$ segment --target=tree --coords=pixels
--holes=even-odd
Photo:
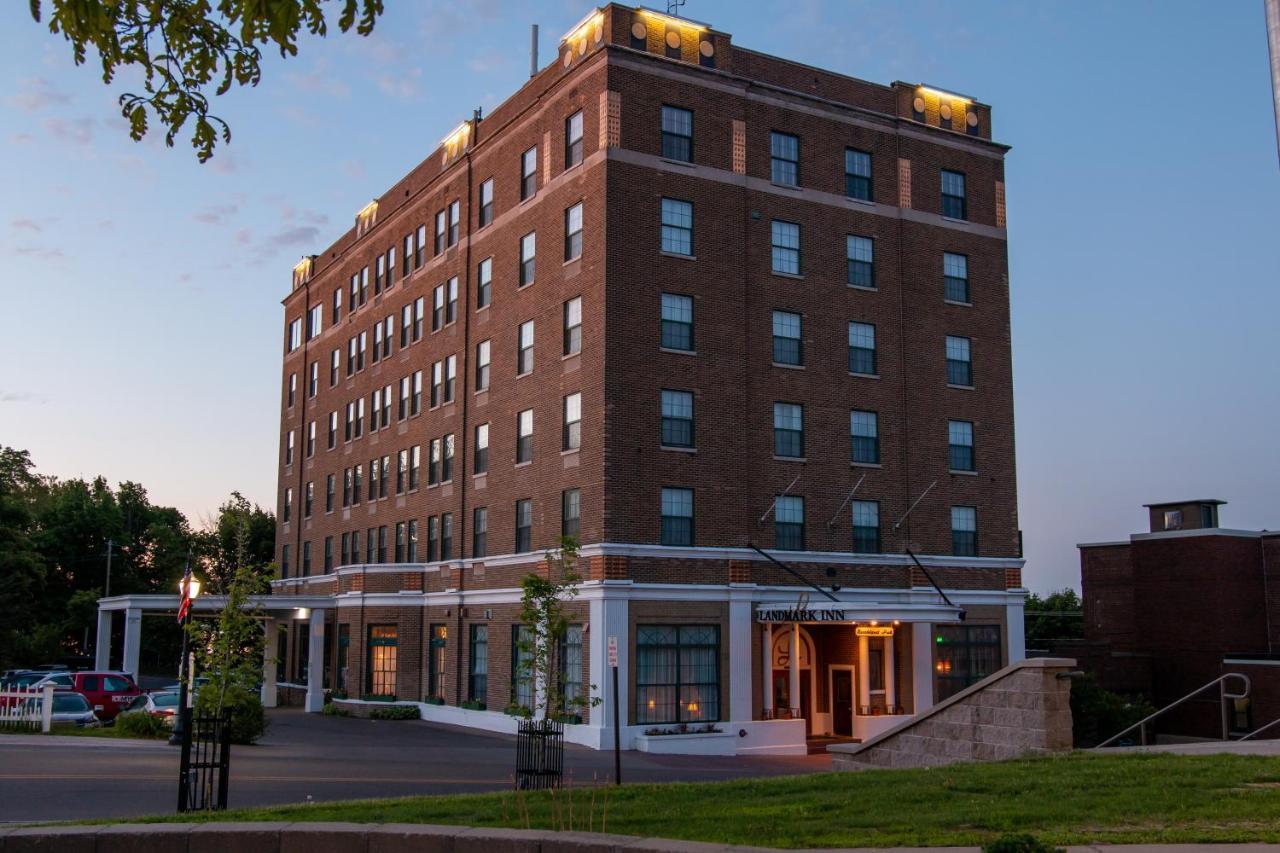
[[[71,43],[75,65],[85,64],[91,51],[96,53],[102,68],[104,83],[110,84],[120,70],[135,70],[141,74],[143,93],[125,92],[119,96],[120,111],[130,126],[130,136],[137,142],[147,133],[150,113],[166,128],[165,141],[170,148],[188,120],[195,118],[190,141],[202,163],[211,157],[219,138],[229,144],[231,135],[228,123],[210,112],[208,89],[213,86],[215,95],[225,94],[234,86],[256,86],[261,78],[261,47],[274,45],[284,58],[297,54],[297,37],[303,30],[322,37],[328,32],[323,7],[326,0],[64,0],[29,0],[32,17],[39,24],[47,4],[49,30]],[[337,26],[345,33],[354,27],[360,35],[369,35],[383,9],[383,0],[336,0],[342,4]]]
[[[237,490],[220,506],[217,517],[201,535],[200,551],[205,560],[205,567],[211,591],[220,593],[235,575],[237,566],[245,564],[255,567],[263,572],[270,572],[275,548],[276,524],[274,515],[249,501]]]
[[[1026,642],[1029,648],[1044,648],[1051,640],[1078,639],[1083,638],[1083,615],[1082,602],[1074,589],[1065,588],[1042,598],[1033,592],[1025,602],[1024,618]]]
[[[4,627],[0,631],[0,665],[9,665],[31,653],[32,629],[36,626],[38,611],[32,604],[43,594],[46,577],[45,564],[31,538],[34,522],[34,494],[40,487],[40,480],[33,474],[29,452],[0,446],[0,612],[3,616]]]

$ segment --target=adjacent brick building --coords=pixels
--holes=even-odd
[[[1055,644],[1055,651],[1073,656],[1108,689],[1146,695],[1161,708],[1228,672],[1244,673],[1251,681],[1251,697],[1229,707],[1231,730],[1245,732],[1280,718],[1280,533],[1222,528],[1219,523],[1220,500],[1197,500],[1149,505],[1150,532],[1131,535],[1127,541],[1080,544],[1084,626],[1084,641]],[[1155,722],[1157,730],[1171,734],[1221,736],[1221,716],[1218,694],[1212,689]],[[1238,692],[1240,683],[1232,679],[1227,689]]]
[[[487,708],[477,726],[535,698],[514,665],[521,581],[566,534],[580,542],[582,582],[562,663],[570,692],[604,695],[607,638],[618,637],[626,740],[652,726],[718,721],[744,733],[739,750],[791,749],[808,734],[862,735],[1023,656],[1020,540],[1017,523],[1003,162],[1007,147],[992,141],[990,108],[970,98],[911,83],[873,84],[734,46],[727,32],[649,11],[612,4],[593,11],[562,40],[557,58],[489,115],[464,121],[421,164],[358,214],[353,229],[297,266],[285,307],[276,605],[325,611],[304,621],[280,620],[277,650],[286,695],[322,662],[325,689]],[[611,737],[609,694],[574,736],[594,744]],[[827,602],[751,547],[758,546],[837,595]],[[905,552],[909,547],[948,594],[946,602]]]

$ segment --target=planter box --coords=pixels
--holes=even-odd
[[[712,732],[663,735],[649,735],[639,734],[634,737],[634,745],[636,750],[657,754],[732,756],[736,755],[738,736],[736,732]]]

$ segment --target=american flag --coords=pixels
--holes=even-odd
[[[181,602],[177,617],[178,624],[181,624],[189,611],[191,603],[190,590],[190,586],[192,579],[192,573],[189,563],[186,568],[185,573],[180,583],[181,595]]]

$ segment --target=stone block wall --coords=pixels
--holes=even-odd
[[[1059,677],[1075,668],[1075,660],[1060,658],[1024,659],[1005,668],[908,721],[864,743],[829,746],[834,770],[850,770],[877,767],[920,767],[944,765],[964,761],[1004,760],[1027,755],[1066,751],[1072,748],[1072,721],[1070,707],[1070,678]]]

